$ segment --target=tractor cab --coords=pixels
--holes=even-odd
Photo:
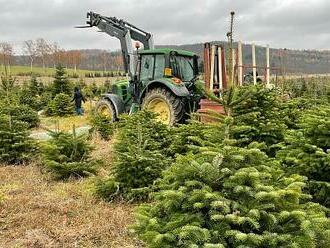
[[[198,56],[193,53],[186,51],[163,48],[164,49],[143,50],[138,52],[138,61],[136,74],[138,80],[142,83],[142,87],[146,85],[148,81],[149,82],[154,80],[166,78],[171,80],[173,84],[189,83],[196,79],[198,75]]]

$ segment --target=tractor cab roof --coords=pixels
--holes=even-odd
[[[137,53],[142,54],[170,54],[172,52],[176,52],[178,55],[191,57],[196,56],[196,54],[192,52],[183,50],[168,48],[157,48],[159,49],[145,50],[141,50]]]

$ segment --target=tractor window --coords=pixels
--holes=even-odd
[[[141,61],[141,66],[140,79],[141,81],[145,81],[152,80],[153,78],[154,60],[154,56],[152,55],[143,55]]]
[[[189,81],[193,79],[195,75],[194,74],[194,64],[193,57],[176,56],[172,56],[170,60],[171,66],[172,67],[174,76],[179,78],[184,81]]]
[[[160,78],[164,77],[165,59],[165,56],[160,54],[155,56],[156,59],[155,66],[154,79]]]

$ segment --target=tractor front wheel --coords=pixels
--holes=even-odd
[[[155,88],[146,93],[142,103],[142,108],[157,114],[157,120],[163,123],[171,126],[175,124],[175,123],[179,123],[183,121],[185,116],[185,107],[182,98],[176,96],[170,91],[163,88]]]
[[[112,121],[112,122],[116,121],[117,118],[115,109],[113,105],[109,100],[105,99],[101,99],[97,104],[96,106],[96,110],[97,114]]]

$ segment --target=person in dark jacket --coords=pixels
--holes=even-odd
[[[80,90],[78,87],[75,87],[74,90],[74,95],[72,101],[73,102],[75,103],[75,108],[77,115],[83,115],[82,102],[85,102],[85,99]]]

